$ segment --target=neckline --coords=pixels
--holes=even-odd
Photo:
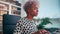
[[[29,21],[33,21],[33,19],[31,20],[25,17],[24,18]]]

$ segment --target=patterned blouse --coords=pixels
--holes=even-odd
[[[26,18],[22,18],[17,22],[16,27],[14,30],[13,34],[31,34],[37,31],[38,31],[38,30],[34,21],[33,20],[29,20]]]

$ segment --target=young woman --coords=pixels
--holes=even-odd
[[[27,15],[26,17],[22,18],[18,21],[16,25],[16,29],[14,30],[14,34],[36,34],[37,33],[42,34],[48,31],[44,30],[39,30],[38,32],[38,28],[37,30],[34,20],[33,22],[33,17],[37,16],[38,14],[38,6],[39,8],[38,2],[34,1],[29,1],[25,3],[24,7],[23,7]],[[22,14],[22,16],[23,16],[23,15]]]

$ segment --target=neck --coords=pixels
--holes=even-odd
[[[30,20],[34,19],[33,18],[33,16],[31,15],[27,15],[26,19],[27,18]]]

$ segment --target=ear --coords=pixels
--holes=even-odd
[[[30,13],[31,9],[29,8],[28,7],[27,12]]]

